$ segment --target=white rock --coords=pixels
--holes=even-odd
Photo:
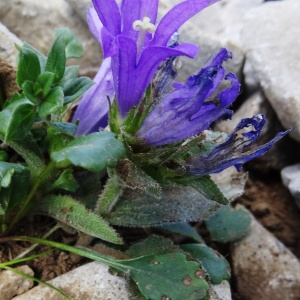
[[[298,206],[300,209],[300,164],[296,164],[296,165],[289,166],[282,169],[281,174],[282,180],[284,185],[288,188],[295,199]]]
[[[227,280],[223,280],[220,284],[216,285],[211,285],[211,289],[209,292],[209,294],[206,300],[231,300],[232,298],[230,286],[229,282]]]
[[[17,56],[18,52],[15,46],[15,44],[20,46],[22,42],[13,34],[0,22],[0,80],[1,84],[0,84],[2,92],[5,98],[10,98],[15,92],[19,90],[19,89],[16,83],[16,64]]]
[[[244,54],[235,39],[226,38],[222,39],[223,35],[220,31],[220,29],[225,29],[228,24],[226,22],[222,24],[223,15],[228,14],[233,14],[232,10],[232,2],[238,2],[234,0],[230,1],[223,1],[214,4],[205,9],[184,24],[179,30],[180,38],[180,42],[183,43],[187,42],[197,44],[200,48],[200,52],[197,57],[193,59],[185,58],[181,58],[183,65],[183,69],[181,74],[179,74],[179,80],[184,81],[189,76],[194,73],[199,72],[200,69],[210,56],[216,53],[220,48],[224,47],[233,52],[233,59],[223,64],[227,71],[236,74],[241,80],[244,61]],[[175,0],[160,0],[159,15],[158,19],[162,18],[163,15],[174,6],[183,1]],[[229,12],[224,12],[223,9],[229,5]],[[244,0],[243,2],[254,2],[252,1]]]
[[[19,295],[29,290],[33,285],[33,280],[28,279],[12,271],[8,270],[3,270],[5,271],[0,271],[0,299],[3,300],[11,300],[13,296]],[[26,265],[15,268],[17,269],[17,270],[26,274],[32,276],[34,275],[33,271]]]
[[[284,300],[282,299],[295,300],[300,299],[300,262],[288,249],[252,217],[252,220],[249,233],[242,239],[233,245],[232,250],[232,257],[233,271],[235,275],[238,292],[242,299],[255,300],[261,299],[266,300]]]
[[[251,9],[262,4],[262,0],[222,0],[222,1],[215,3],[201,11],[199,14],[192,18],[191,23],[200,31],[211,37],[218,39],[221,43],[225,43],[230,42],[239,45],[240,41],[241,22],[243,19],[245,14]],[[182,2],[182,0],[161,0],[161,10],[165,12],[168,9],[175,4]],[[184,29],[189,25],[184,25],[183,28]]]
[[[15,44],[20,45],[22,44],[21,40],[7,29],[1,22],[0,24],[0,60],[7,62],[10,66],[16,67],[16,59],[18,52],[15,46]]]
[[[48,282],[68,294],[72,300],[129,300],[129,295],[126,289],[125,279],[114,275],[111,275],[108,270],[108,266],[96,262],[92,262],[75,269]],[[43,285],[39,285],[31,290],[12,299],[16,300],[64,300],[62,296],[52,289]]]
[[[300,142],[300,86],[298,80],[300,72],[300,29],[299,25],[300,7],[300,2],[297,0],[287,0],[281,1],[268,2],[261,6],[253,9],[246,14],[243,31],[241,37],[246,53],[258,76],[263,89],[267,97],[271,103],[279,118],[285,128],[292,126],[291,136]]]
[[[245,61],[245,62],[243,70],[244,79],[244,83],[246,86],[247,92],[251,93],[252,92],[260,90],[260,82],[257,73],[251,63],[247,58]]]
[[[224,132],[228,134],[232,132],[235,128],[241,119],[251,117],[261,112],[260,108],[264,100],[264,98],[261,92],[257,92],[254,94],[245,101],[239,109],[235,112],[234,113],[231,120],[227,120],[221,121],[216,124],[215,129]],[[265,126],[264,129],[265,131]]]
[[[234,201],[235,199],[239,197],[244,193],[244,189],[246,182],[248,178],[248,174],[243,172],[238,172],[235,167],[230,167],[226,169],[219,173],[213,174],[210,175],[213,180],[217,185],[222,193],[228,200],[230,202]]]
[[[39,1],[41,0],[0,0],[0,20],[6,26],[23,41],[27,42],[45,54],[49,51],[54,40],[55,28],[67,27],[73,31],[83,45],[85,56],[79,60],[75,60],[75,64],[80,64],[81,68],[86,69],[94,68],[97,71],[101,61],[101,51],[97,41],[92,36],[85,21],[84,22],[65,0]]]

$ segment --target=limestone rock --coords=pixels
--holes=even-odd
[[[300,299],[300,262],[288,249],[261,225],[253,217],[249,232],[245,237],[232,246],[232,257],[233,271],[236,278],[237,289],[239,294],[242,299],[255,300],[259,299],[270,300],[279,300],[286,299],[293,300]]]
[[[300,142],[300,87],[298,82],[300,66],[300,54],[299,50],[300,46],[300,26],[299,28],[300,2],[297,0],[280,1],[268,2],[248,12],[245,17],[243,32],[241,36],[242,41],[246,54],[258,75],[262,87],[268,99],[271,103],[279,118],[283,126],[286,128],[292,127],[291,136]]]
[[[289,190],[295,199],[298,206],[300,209],[300,164],[295,164],[297,165],[292,165],[284,168],[281,172],[281,175],[283,183]]]
[[[82,69],[89,69],[93,68],[97,70],[101,62],[101,51],[97,41],[92,36],[85,21],[84,22],[65,0],[40,1],[38,0],[0,0],[0,21],[22,40],[27,42],[45,54],[49,51],[55,37],[55,28],[69,27],[83,44],[85,56],[79,60],[75,60],[75,64],[80,64],[82,72],[86,71]]]
[[[206,300],[231,300],[232,298],[230,286],[229,282],[227,280],[223,280],[220,284],[216,285],[211,285],[211,289],[209,292],[209,294]]]
[[[191,22],[198,31],[203,33],[220,41],[223,45],[228,42],[240,45],[240,41],[241,21],[243,20],[244,16],[249,10],[262,4],[262,0],[222,0],[206,8],[197,15],[192,18]],[[176,4],[182,2],[181,0],[161,0],[161,11],[165,11]],[[182,29],[184,30],[190,25],[185,24]]]
[[[13,297],[17,295],[19,295],[29,290],[33,285],[33,281],[22,276],[12,271],[8,270],[5,270],[0,272],[0,290],[1,300],[9,300]],[[28,275],[33,276],[34,274],[32,270],[26,265],[15,268],[18,270]]]
[[[1,81],[0,88],[0,93],[3,95],[4,99],[10,98],[18,89],[16,82],[16,70],[15,72],[16,65],[16,61],[18,52],[14,44],[21,45],[22,42],[13,34],[0,22],[0,83]]]
[[[15,44],[19,45],[23,44],[19,38],[9,31],[7,27],[5,27],[1,22],[0,24],[0,61],[5,61],[5,62],[13,67],[16,67],[16,59],[18,52],[15,46]]]
[[[92,300],[110,300],[114,299],[119,300],[129,300],[129,295],[126,289],[124,279],[115,275],[111,275],[108,270],[108,266],[97,262],[92,262],[77,268],[48,282],[51,284],[65,292],[73,300],[81,300],[85,299]],[[22,295],[13,298],[13,300],[38,300],[42,299],[53,300],[64,300],[62,296],[52,289],[43,285],[40,285],[27,292]]]

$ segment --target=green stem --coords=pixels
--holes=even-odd
[[[9,232],[12,228],[25,214],[31,201],[35,195],[39,187],[48,179],[49,175],[54,168],[55,167],[55,163],[54,162],[50,162],[45,168],[43,171],[38,177],[35,183],[32,187],[29,193],[25,199],[22,203],[22,204],[16,215],[15,215],[13,219],[10,223],[8,229]]]
[[[36,243],[32,245],[24,251],[14,258],[14,260],[20,259],[22,258],[30,252],[34,250],[34,249],[40,244]],[[42,239],[47,239],[51,234],[63,226],[59,223],[56,224],[56,225],[43,235]]]

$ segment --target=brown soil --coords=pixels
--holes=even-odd
[[[248,180],[245,191],[243,196],[239,198],[236,202],[242,204],[252,212],[259,222],[273,234],[295,254],[300,259],[300,210],[296,205],[294,200],[290,193],[282,184],[280,178],[274,179],[270,182],[265,182],[259,179],[253,179]]]
[[[34,272],[35,277],[45,281],[52,279],[75,268],[79,265],[79,261],[78,257],[66,252],[60,250],[56,250],[44,256],[25,262]],[[49,218],[43,217],[35,217],[34,220],[25,220],[17,225],[18,226],[15,231],[11,233],[11,236],[20,236],[41,237],[54,226],[56,222]],[[26,242],[10,242],[6,243],[0,244],[0,263],[11,260],[31,246],[33,244]],[[61,230],[58,230],[47,239],[65,243],[73,243],[77,240],[77,236],[67,236],[65,232]],[[50,249],[48,246],[38,246],[31,252],[24,257],[44,252]],[[23,265],[24,263],[19,264]]]

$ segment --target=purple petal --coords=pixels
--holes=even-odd
[[[184,44],[174,47],[176,48],[160,47],[150,47],[144,50],[138,63],[136,65],[137,51],[135,42],[128,38],[120,35],[117,39],[119,49],[123,49],[118,54],[112,58],[112,67],[118,103],[120,112],[123,117],[127,114],[131,107],[138,104],[147,88],[160,63],[169,57],[173,57],[183,55],[190,57],[194,56],[198,50],[198,46],[191,44]]]
[[[145,140],[149,144],[158,146],[177,141],[190,137],[201,132],[202,130],[202,119],[200,118],[193,119],[193,115],[197,113],[201,108],[206,98],[213,92],[224,76],[225,70],[220,66],[216,67],[203,69],[200,73],[189,78],[186,84],[178,89],[172,92],[159,103],[148,116],[145,120],[137,134],[137,137]]]
[[[153,110],[145,120],[137,134],[137,137],[143,139],[149,144],[158,146],[188,138],[201,132],[209,127],[211,123],[225,114],[231,117],[231,111],[225,108],[230,105],[236,98],[239,92],[240,85],[236,76],[232,74],[228,74],[226,78],[232,81],[232,86],[222,92],[217,96],[218,102],[214,101],[204,102],[216,89],[224,78],[225,71],[221,64],[232,56],[226,49],[221,49],[218,54],[212,57],[203,69],[196,75],[189,77],[186,83],[180,86],[162,100]]]
[[[262,127],[265,123],[264,115],[257,115],[252,118],[242,119],[234,131],[225,142],[213,148],[211,152],[206,155],[201,155],[191,158],[187,167],[188,172],[195,175],[203,175],[215,173],[218,173],[231,166],[235,166],[239,171],[243,164],[266,153],[275,143],[287,134],[290,130],[278,133],[271,141],[253,150],[243,152],[245,148],[251,146],[260,135]],[[238,131],[253,125],[254,129],[249,133],[243,133],[244,139],[237,135]]]
[[[212,123],[221,117],[225,115],[231,118],[232,113],[230,110],[226,109],[237,97],[239,93],[240,89],[240,84],[237,78],[234,74],[230,73],[224,78],[231,80],[231,87],[219,93],[215,98],[215,99],[203,105],[196,114],[193,115],[190,120],[192,125],[197,127],[200,132],[209,128]]]
[[[171,9],[162,19],[158,25],[153,39],[150,43],[151,46],[158,45],[166,45],[174,32],[175,32],[189,19],[206,7],[220,0],[187,0],[181,3],[180,3]]]
[[[89,28],[89,29],[93,35],[98,41],[100,44],[101,45],[102,45],[101,32],[102,27],[103,29],[103,25],[100,20],[96,11],[93,7],[92,7],[88,9],[87,16],[87,21]]]
[[[104,27],[106,27],[112,35],[117,36],[121,31],[121,16],[118,5],[117,4],[115,0],[92,0],[93,3],[96,11]]]
[[[102,47],[103,54],[104,58],[106,58],[110,56],[113,56],[117,51],[115,40],[115,37],[105,28],[101,22],[95,9],[91,7],[88,11],[87,16],[87,20],[89,27],[90,30],[94,36],[98,41]]]
[[[77,130],[76,135],[82,135],[91,133],[99,131],[99,128],[107,126],[108,120],[108,112],[109,106],[107,97],[113,100],[115,92],[114,91],[114,86],[112,77],[111,66],[111,59],[107,57],[103,62],[95,78],[94,77],[95,84],[85,93],[80,101],[73,118],[73,122],[79,120],[79,124]]]

